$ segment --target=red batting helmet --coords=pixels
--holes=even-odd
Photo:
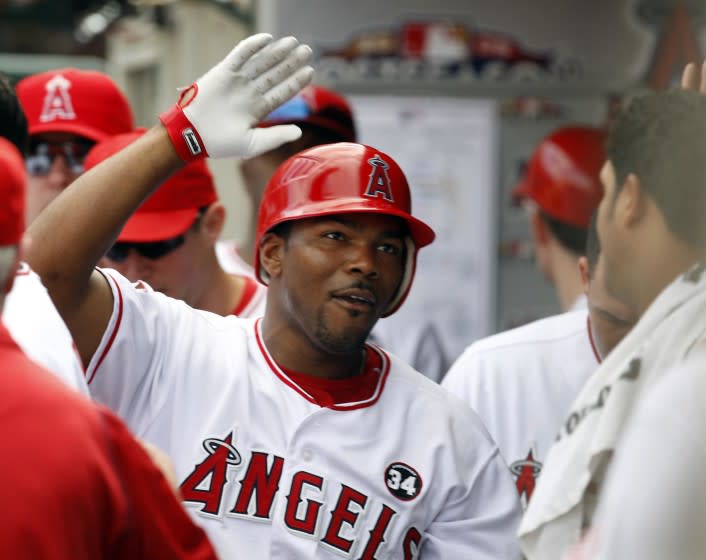
[[[415,271],[417,250],[431,243],[435,237],[433,230],[423,222],[411,215],[411,198],[408,183],[400,167],[390,156],[369,146],[351,143],[338,143],[319,146],[298,153],[281,164],[266,186],[259,211],[256,236],[255,275],[263,284],[267,284],[269,279],[260,265],[259,248],[263,236],[275,226],[287,221],[344,213],[374,213],[400,217],[406,222],[411,236],[408,240],[404,276],[397,293],[383,316],[391,315],[403,303],[411,286]]]
[[[571,126],[558,129],[542,140],[530,159],[523,179],[513,191],[513,198],[528,198],[534,201],[543,212],[561,222],[581,228],[588,228],[591,216],[599,204],[604,192],[598,175],[606,159],[604,149],[605,133],[597,128],[582,126]]]
[[[353,142],[357,140],[355,125],[351,108],[347,100],[338,93],[318,85],[309,85],[298,94],[272,112],[258,126],[267,127],[282,124],[308,124],[331,132],[338,136],[338,140],[344,142]]]

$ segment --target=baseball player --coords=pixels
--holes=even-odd
[[[459,357],[442,382],[442,386],[463,399],[477,412],[496,442],[515,480],[517,490],[525,507],[532,495],[548,451],[569,407],[586,381],[603,359],[631,328],[636,320],[635,314],[624,304],[611,297],[606,291],[604,283],[604,269],[593,219],[589,228],[586,256],[579,259],[589,310],[572,311],[537,321],[475,342]]]
[[[215,316],[132,284],[114,271],[91,269],[130,215],[157,182],[180,165],[180,158],[247,156],[263,153],[300,135],[296,125],[253,128],[267,113],[311,80],[310,49],[290,37],[275,41],[266,33],[247,38],[183,94],[179,103],[161,117],[162,124],[83,176],[33,223],[33,235],[41,240],[30,261],[43,274],[89,365],[88,375],[96,396],[126,418],[133,431],[163,448],[174,460],[183,500],[222,553],[256,558],[517,558],[514,527],[521,511],[512,481],[489,435],[467,406],[378,347],[364,344],[377,318],[394,312],[403,303],[412,281],[417,250],[434,240],[433,230],[410,214],[409,190],[402,172],[388,155],[360,144],[340,143],[307,150],[286,161],[268,184],[258,216],[256,276],[269,285],[265,317],[259,320]],[[69,263],[55,256],[58,245],[74,247]],[[74,218],[57,234],[57,225],[70,210]]]
[[[25,263],[21,263],[15,276],[12,290],[6,295],[2,315],[3,321],[13,338],[30,358],[54,373],[71,387],[87,395],[88,389],[83,373],[83,367],[74,346],[70,333],[55,308],[45,288],[38,277]],[[12,87],[4,77],[0,76],[0,137],[10,140],[19,153],[27,149],[28,133],[26,119]],[[26,181],[26,175],[22,160],[9,155],[5,161],[5,166],[14,166],[13,170],[7,169],[19,181]],[[8,152],[14,151],[6,146]]]
[[[50,558],[60,560],[93,560],[99,558],[130,559],[215,559],[215,554],[203,531],[193,524],[158,470],[116,416],[66,388],[23,354],[4,324],[0,320],[0,367],[2,371],[3,389],[0,398],[0,437],[5,448],[0,466],[4,498],[10,506],[0,516],[0,555],[4,558]],[[9,141],[0,138],[0,280],[4,288],[0,293],[0,310],[8,288],[18,279],[15,273],[21,255],[25,215],[24,202],[25,180],[21,155]]]
[[[614,453],[620,453],[623,428],[644,391],[672,368],[681,365],[706,339],[706,279],[702,262],[706,241],[702,210],[706,202],[706,191],[702,179],[706,171],[706,147],[699,139],[706,127],[706,98],[690,91],[649,93],[634,99],[618,119],[607,143],[607,159],[600,176],[606,191],[599,208],[597,222],[607,290],[636,310],[641,319],[589,379],[570,408],[546,460],[544,468],[520,528],[523,549],[528,558],[559,559],[592,524],[596,504],[603,492],[605,475]]]
[[[188,164],[168,178],[147,201],[141,205],[126,224],[101,264],[115,269],[132,281],[144,280],[155,290],[174,298],[186,301],[190,306],[223,315],[235,315],[243,317],[258,317],[264,314],[266,288],[249,275],[228,273],[219,264],[215,251],[215,244],[221,233],[225,220],[225,209],[218,199],[213,177],[203,159]],[[145,130],[141,130],[112,137],[101,142],[90,151],[84,166],[89,169],[119,151],[142,135]]]
[[[280,164],[298,152],[311,147],[338,142],[356,142],[357,136],[352,109],[345,97],[320,85],[310,85],[265,118],[259,126],[268,127],[280,124],[295,124],[302,129],[302,137],[259,156],[241,160],[240,167],[245,185],[253,203],[253,215],[251,221],[253,225],[257,222],[256,212],[260,205],[264,188]],[[449,367],[439,336],[430,336],[423,328],[403,333],[383,319],[377,323],[371,333],[371,341],[382,346],[431,379],[439,381]],[[242,271],[247,262],[253,262],[253,254],[255,231],[254,226],[242,250],[232,243],[221,242],[219,256],[224,267],[231,272]]]
[[[532,155],[523,178],[513,191],[514,199],[523,202],[529,211],[529,220],[537,264],[546,278],[554,285],[562,310],[567,311],[586,308],[586,301],[577,263],[586,245],[587,229],[591,215],[600,202],[603,191],[598,175],[604,160],[604,148],[605,134],[596,128],[585,126],[567,126],[556,130],[542,140]]]
[[[29,223],[67,186],[83,171],[83,163],[88,152],[94,143],[109,136],[130,131],[134,128],[133,116],[128,101],[111,78],[100,72],[66,68],[36,74],[23,79],[17,85],[16,91],[28,120],[30,139],[26,162],[29,177],[27,195],[27,219]]]

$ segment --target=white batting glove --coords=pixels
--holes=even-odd
[[[243,40],[221,61],[182,93],[177,103],[160,117],[180,158],[186,161],[207,157],[252,157],[299,138],[302,131],[295,125],[281,125],[268,128],[254,128],[266,115],[296,94],[311,81],[313,70],[308,64],[312,51],[307,45],[300,45],[293,36],[274,41],[270,34],[257,34]]]

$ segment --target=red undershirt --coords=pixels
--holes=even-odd
[[[231,314],[237,316],[241,315],[241,314],[252,299],[257,289],[257,281],[253,279],[248,277],[242,276],[245,281],[244,288],[240,299],[235,308]]]
[[[320,407],[329,407],[338,404],[364,401],[372,397],[377,387],[382,367],[382,357],[366,345],[366,352],[365,369],[361,374],[342,379],[328,379],[293,371],[279,365],[280,369],[295,383],[313,398]]]

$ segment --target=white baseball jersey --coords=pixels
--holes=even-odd
[[[217,242],[215,248],[217,258],[223,270],[230,273],[255,278],[254,269],[252,265],[244,260],[240,254],[238,248],[238,244],[232,240],[222,240]]]
[[[404,330],[400,330],[399,325],[382,318],[375,326],[370,336],[370,340],[398,356],[403,362],[407,363],[430,379],[438,383],[447,371],[449,363],[439,330],[431,323],[426,323],[421,319],[413,323],[408,324]]]
[[[256,559],[400,558],[493,560],[519,557],[515,533],[521,510],[514,486],[494,443],[470,408],[438,386],[376,347],[368,347],[379,362],[373,394],[365,400],[321,407],[277,365],[263,343],[258,320],[215,316],[145,289],[136,289],[115,271],[104,271],[114,294],[114,313],[87,372],[94,396],[122,415],[135,433],[165,450],[173,458],[186,507],[205,529],[223,557]]]
[[[593,544],[599,549],[588,557],[594,559],[631,559],[649,560],[706,558],[706,480],[703,472],[706,461],[706,441],[703,430],[706,425],[706,352],[702,348],[680,366],[670,371],[649,390],[628,423],[607,478],[605,491],[596,514]]]
[[[524,506],[530,499],[547,453],[569,408],[587,379],[598,368],[599,358],[592,341],[587,311],[569,312],[540,320],[475,342],[469,346],[453,365],[441,385],[466,401],[477,413],[496,442],[515,480],[517,489]]]
[[[12,289],[7,295],[2,313],[3,321],[13,338],[24,352],[34,361],[53,373],[69,386],[82,393],[89,394],[81,362],[70,333],[55,307],[39,277],[26,263],[22,263],[16,275]]]

